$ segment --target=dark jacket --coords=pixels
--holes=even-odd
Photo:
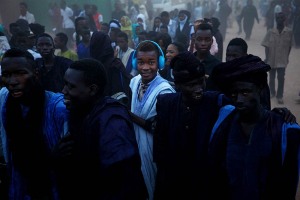
[[[65,160],[65,171],[61,175],[60,184],[61,193],[65,199],[90,199],[113,200],[141,200],[146,199],[147,192],[141,170],[141,162],[132,122],[130,116],[126,107],[110,97],[106,97],[95,105],[91,112],[78,123],[75,129],[70,125],[71,135],[75,143],[74,152],[74,157],[67,162],[69,160]]]
[[[208,75],[209,75],[208,79],[206,79],[206,90],[217,90],[217,88],[213,82],[210,76],[211,74],[215,66],[216,66],[222,62],[219,60],[214,56],[209,53],[208,53],[206,57],[201,63],[204,65],[205,69],[205,74]],[[194,54],[197,58],[197,52],[196,52]]]
[[[124,92],[128,98],[128,105],[130,105],[131,99],[131,91],[129,86],[131,75],[127,72],[125,67],[122,62],[119,58],[114,58],[114,53],[109,36],[105,33],[97,31],[93,33],[90,44],[90,54],[92,58],[96,59],[102,63],[105,67],[107,74],[108,78],[108,82],[107,87],[105,91],[105,95],[111,96],[119,92]]]
[[[55,56],[53,66],[50,71],[47,71],[45,67],[44,62],[42,58],[37,58],[36,61],[38,69],[40,73],[41,74],[39,74],[42,85],[44,88],[46,90],[54,92],[62,92],[64,85],[64,76],[65,72],[68,68],[73,62],[72,60],[59,56]]]
[[[239,199],[250,200],[255,200],[264,199],[268,200],[275,199],[286,199],[288,200],[295,199],[298,182],[298,166],[300,135],[300,127],[296,124],[286,124],[281,116],[273,112],[265,110],[264,116],[255,126],[251,134],[251,138],[248,139],[241,133],[238,114],[234,111],[225,118],[219,125],[215,132],[209,145],[209,169],[208,173],[210,177],[209,185],[218,189],[218,193],[214,193],[214,199],[226,199],[235,200]]]

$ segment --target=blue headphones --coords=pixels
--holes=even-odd
[[[158,67],[161,71],[163,69],[165,65],[165,61],[164,54],[162,50],[159,45],[155,42],[150,40],[145,40],[141,42],[140,42],[136,48],[137,49],[140,45],[141,44],[146,42],[150,42],[155,45],[158,49],[159,51],[159,55],[160,53],[158,60]],[[137,60],[136,56],[137,52],[138,51],[136,50],[135,50],[132,57],[132,65],[133,69],[137,70]]]

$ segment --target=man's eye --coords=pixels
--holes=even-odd
[[[231,93],[231,97],[233,97],[233,98],[237,96],[237,93]]]

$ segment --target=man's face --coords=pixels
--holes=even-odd
[[[184,13],[179,13],[178,17],[180,21],[181,21],[185,20],[186,16]]]
[[[121,37],[117,37],[117,44],[120,48],[122,51],[126,51],[128,47],[128,42],[124,39],[126,38]]]
[[[88,29],[89,28],[89,24],[87,20],[83,19],[85,20],[79,20],[77,23],[77,24],[76,28],[78,33],[81,34],[82,34],[83,30]]]
[[[162,16],[164,17],[161,17],[161,20],[164,25],[168,25],[170,20],[170,17],[166,16]]]
[[[199,77],[201,78],[194,79],[187,82],[181,83],[176,83],[176,87],[183,95],[186,100],[191,103],[196,103],[200,101],[202,99],[204,90],[206,86],[205,77]],[[190,73],[186,71],[185,73]]]
[[[109,27],[107,26],[102,25],[101,28],[101,30],[99,30],[107,34],[109,33]]]
[[[205,53],[209,52],[213,41],[212,36],[212,34],[210,30],[198,30],[195,35],[195,47],[197,51],[201,53]]]
[[[29,40],[27,36],[17,36],[15,42],[16,46],[21,49],[26,50],[29,48]]]
[[[24,15],[22,16],[26,15],[27,11],[27,9],[24,5],[20,5],[20,11],[21,15]]]
[[[56,49],[60,49],[64,47],[65,46],[63,42],[59,36],[55,36],[54,41],[55,47]]]
[[[36,46],[38,51],[41,55],[43,57],[52,56],[54,53],[54,49],[55,51],[54,45],[51,39],[52,38],[46,37],[39,37],[37,41],[37,45]]]
[[[19,99],[25,96],[28,94],[32,87],[32,83],[35,78],[35,74],[32,67],[27,61],[25,57],[16,57],[12,58],[3,58],[1,65],[2,77],[2,81],[4,85],[9,91],[11,96]]]
[[[93,14],[93,10],[91,6],[87,6],[85,9],[85,11],[88,16]]]
[[[90,41],[91,37],[91,33],[89,29],[87,30],[85,30],[82,35],[82,40],[83,42],[87,42]]]
[[[117,38],[117,34],[115,30],[112,30],[115,28],[112,28],[109,35],[112,42],[116,42]]]
[[[166,28],[162,28],[164,27],[160,28],[160,32],[166,34],[168,33],[168,29]]]
[[[138,18],[137,21],[138,25],[139,23],[140,28],[142,28],[142,30],[144,26],[143,25],[144,22],[142,18]]]
[[[226,54],[226,62],[246,55],[243,51],[241,47],[236,45],[231,45],[227,47]]]
[[[285,21],[285,19],[286,19],[284,14],[283,13],[280,13],[276,14],[276,19],[277,25],[283,25]]]
[[[138,51],[137,54],[136,58],[137,60],[137,68],[139,73],[142,77],[142,82],[145,83],[145,84],[150,82],[156,77],[158,69],[158,56],[156,51],[149,51],[145,52],[141,51]]]
[[[90,95],[91,90],[89,86],[85,84],[84,77],[84,73],[81,71],[69,68],[65,73],[64,80],[65,84],[63,89],[62,92],[64,95],[64,105],[65,103],[67,109],[69,110],[73,110],[80,109],[80,107],[83,107],[88,104],[91,96]]]
[[[154,25],[155,27],[159,27],[161,23],[161,20],[158,18],[157,17],[154,21]]]
[[[242,114],[247,114],[252,112],[253,111],[258,109],[256,109],[260,104],[260,91],[261,91],[258,86],[253,83],[247,82],[241,82],[239,81],[232,84],[228,92],[228,96],[230,97],[237,110]]]

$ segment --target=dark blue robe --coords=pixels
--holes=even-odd
[[[215,187],[220,188],[218,198],[236,200],[285,199],[295,199],[297,188],[299,172],[298,171],[298,164],[300,137],[300,127],[296,124],[285,124],[281,116],[266,110],[264,116],[255,126],[249,138],[242,133],[240,125],[238,121],[238,114],[234,112],[227,117],[219,126],[216,130],[209,146],[209,158],[211,183],[217,183]]]
[[[107,97],[97,103],[89,114],[79,124],[75,131],[70,124],[71,134],[75,142],[74,158],[65,166],[69,166],[65,171],[61,173],[61,190],[66,199],[75,199],[130,200],[139,200],[146,199],[147,193],[141,170],[141,162],[132,122],[129,114],[127,108],[112,98]],[[67,179],[68,182],[63,182]]]
[[[188,107],[184,105],[181,93],[176,93],[159,95],[157,99],[157,120],[156,129],[154,135],[154,161],[156,162],[158,171],[154,199],[206,199],[202,198],[208,195],[206,176],[207,167],[206,164],[208,144],[209,139],[212,128],[218,116],[220,106],[226,102],[222,95],[216,92],[205,92],[203,98],[199,104]]]

